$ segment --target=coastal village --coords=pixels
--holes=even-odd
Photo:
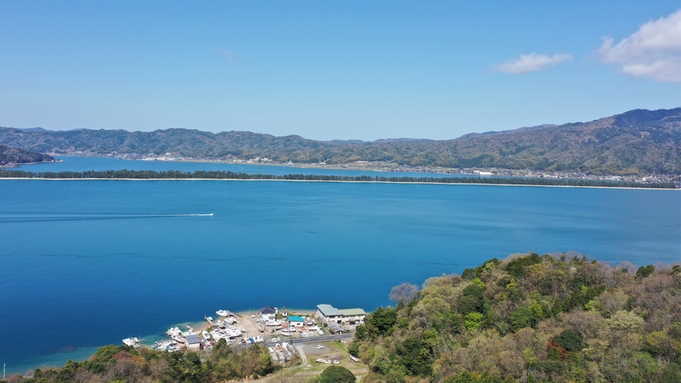
[[[367,313],[360,308],[339,309],[329,304],[319,304],[316,311],[296,312],[281,310],[277,307],[268,306],[249,314],[238,314],[224,309],[216,310],[216,317],[206,316],[204,325],[193,327],[188,325],[167,329],[166,334],[169,339],[157,341],[152,345],[144,345],[139,337],[131,337],[122,340],[123,344],[134,347],[149,347],[156,350],[168,352],[189,351],[201,351],[210,352],[222,339],[228,345],[237,348],[242,348],[252,344],[261,343],[267,346],[268,351],[273,362],[282,364],[294,359],[299,353],[292,344],[321,343],[335,340],[343,342],[351,337],[357,325],[363,324]],[[324,358],[317,358],[316,362],[327,364],[339,364],[340,357],[333,356]],[[324,345],[316,344],[318,350],[324,349]],[[350,356],[353,361],[357,361],[354,357]]]

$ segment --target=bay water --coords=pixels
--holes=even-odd
[[[162,338],[166,328],[181,323],[200,321],[217,310],[254,311],[266,305],[313,310],[317,304],[328,303],[340,308],[361,307],[368,311],[387,304],[391,287],[407,281],[419,285],[429,277],[461,272],[490,258],[531,251],[540,253],[573,251],[615,265],[627,260],[637,265],[681,262],[681,194],[676,190],[649,190],[502,186],[250,181],[0,180],[0,363],[7,363],[7,372],[23,372],[42,365],[62,365],[67,359],[84,360],[101,345],[118,344],[128,336],[141,336],[146,344]],[[24,166],[21,170],[40,171],[125,169],[182,170],[226,170],[247,172],[362,175],[368,172],[267,166],[156,162],[66,157],[63,163]]]

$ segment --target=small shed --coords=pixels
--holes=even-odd
[[[337,323],[333,322],[329,322],[328,327],[335,333],[339,334],[343,332],[345,331],[340,327],[341,326]]]
[[[201,342],[197,334],[190,334],[185,337],[185,341],[188,350],[199,350],[201,346]]]

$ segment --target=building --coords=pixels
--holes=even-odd
[[[338,309],[328,304],[317,305],[317,317],[324,323],[328,325],[331,322],[339,324],[359,324],[363,323],[366,316],[366,314],[364,310],[360,308],[344,309]]]
[[[345,309],[337,310],[342,314],[343,318],[342,323],[353,324],[359,324],[363,323],[366,316],[366,314],[364,310],[360,308],[352,308],[350,309]]]
[[[301,316],[289,316],[288,319],[291,326],[296,326],[300,327],[304,325],[306,319]]]
[[[276,320],[276,315],[278,311],[278,309],[274,307],[269,306],[261,309],[260,310],[260,314],[262,318],[263,322],[268,321],[272,321]]]
[[[187,347],[187,350],[199,350],[201,346],[201,342],[198,336],[194,334],[190,334],[185,337],[185,343]]]

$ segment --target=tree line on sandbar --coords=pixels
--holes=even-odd
[[[363,176],[349,176],[314,174],[287,174],[283,175],[263,174],[251,174],[240,172],[199,170],[192,172],[186,172],[174,170],[161,171],[149,170],[125,170],[116,170],[94,171],[30,172],[19,170],[0,170],[0,178],[74,179],[167,179],[178,180],[205,179],[228,180],[270,180],[295,181],[348,182],[419,183],[446,184],[521,185],[550,186],[605,187],[658,188],[675,188],[674,183],[644,183],[621,181],[560,178],[488,177],[390,177],[361,175]]]

